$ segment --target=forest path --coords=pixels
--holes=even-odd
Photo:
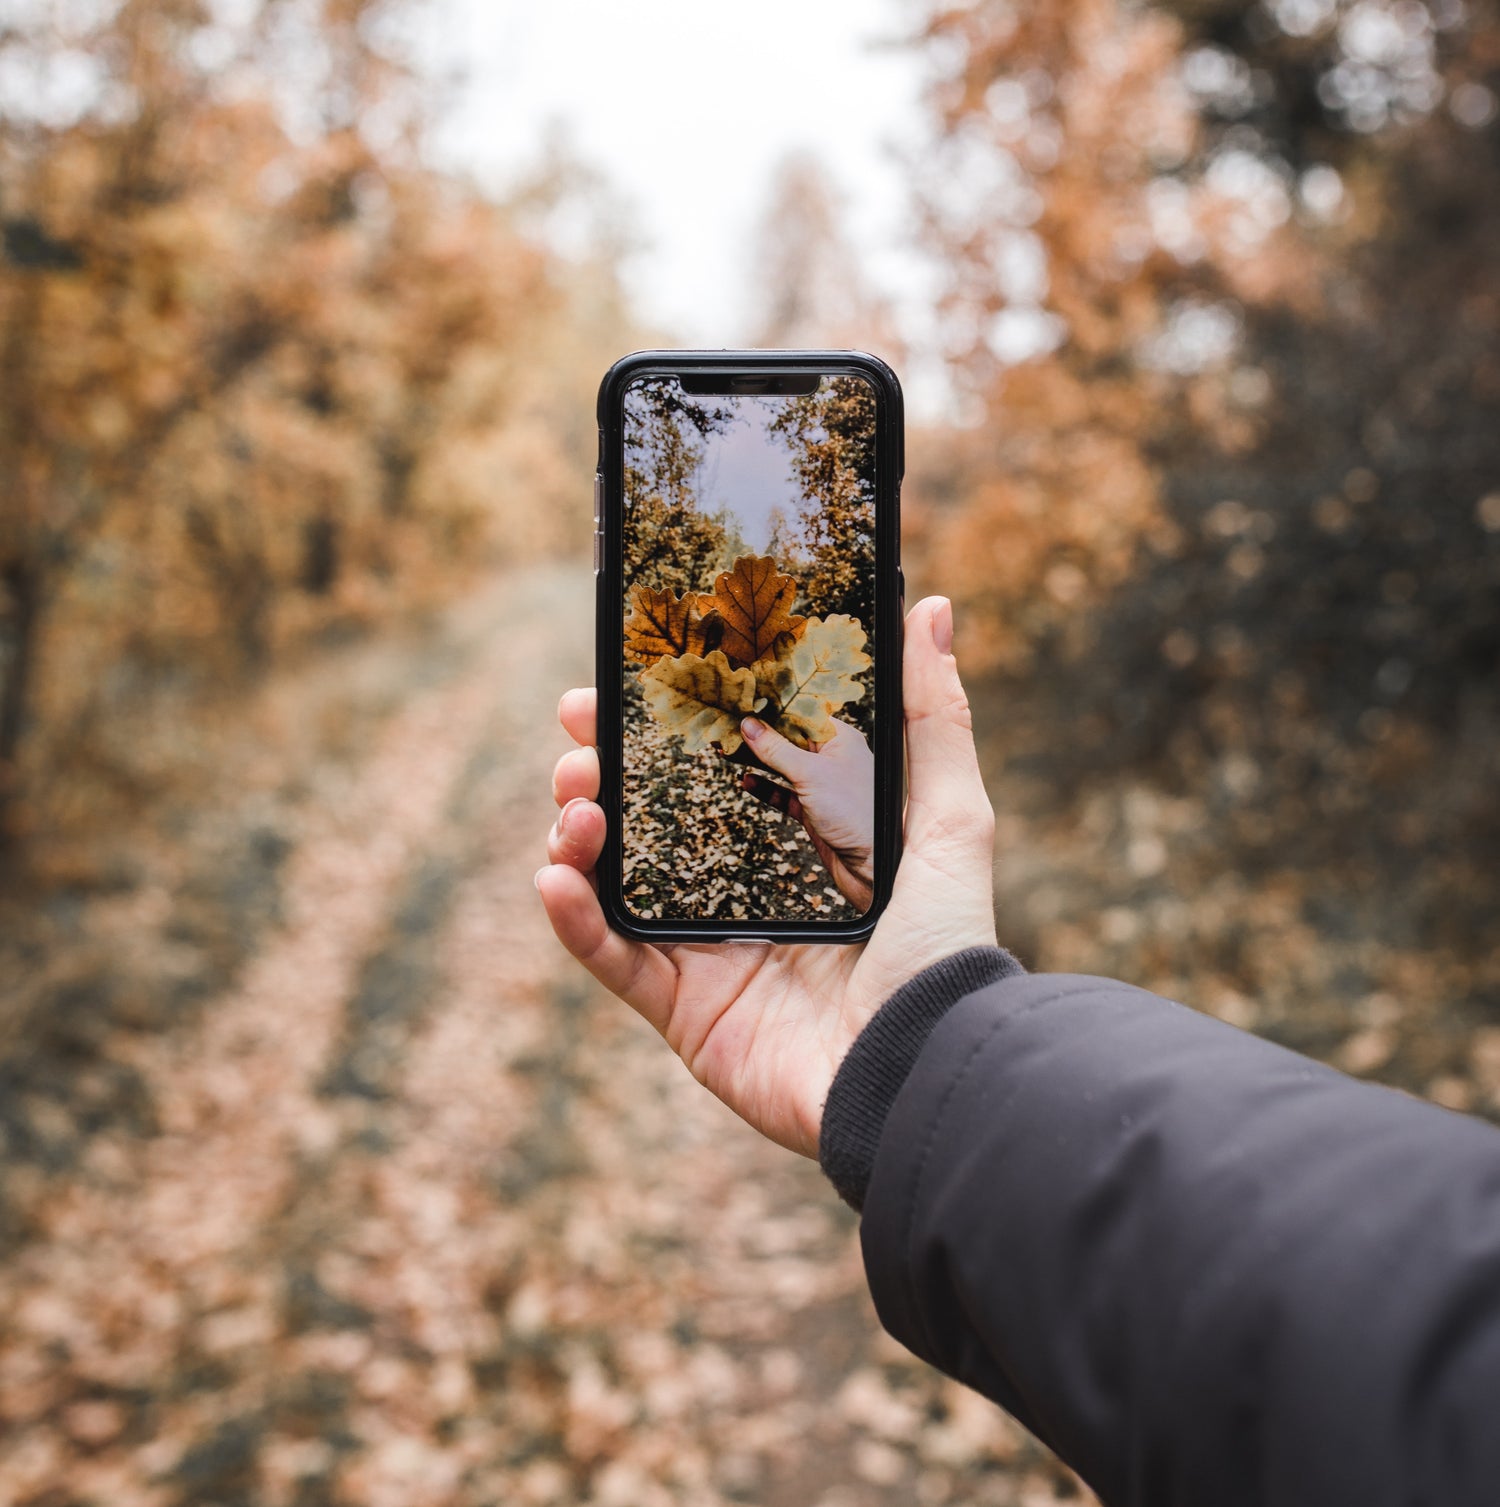
[[[565,742],[553,719],[560,689],[590,679],[591,579],[574,570],[520,572],[485,599],[475,653],[453,656],[385,722],[355,770],[319,781],[282,872],[278,915],[229,989],[169,1030],[112,1034],[106,1056],[140,1082],[151,1128],[104,1125],[67,1169],[12,1178],[29,1220],[0,1277],[0,1504],[150,1504],[703,1503],[1047,1503],[1072,1493],[1068,1481],[992,1409],[924,1371],[879,1334],[863,1284],[853,1221],[812,1168],[763,1142],[695,1086],[646,1025],[592,986],[550,938],[531,880],[553,812],[548,771]]]

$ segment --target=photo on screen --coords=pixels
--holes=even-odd
[[[873,780],[876,394],[867,380],[825,375],[814,392],[797,395],[699,395],[687,393],[675,377],[653,376],[633,382],[624,397],[623,897],[634,916],[658,920],[848,922],[869,908],[873,878]],[[741,728],[748,717],[769,731],[747,741]]]

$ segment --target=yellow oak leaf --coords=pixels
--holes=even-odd
[[[657,591],[641,585],[631,587],[630,598],[631,612],[624,625],[626,655],[641,662],[650,663],[663,656],[700,655],[715,647],[723,629],[713,610],[713,600],[690,592],[675,596],[669,591]]]
[[[760,665],[765,662],[786,659],[790,654],[796,642],[802,637],[810,623],[817,623],[819,619],[805,619],[800,617],[795,620],[797,625],[794,629],[788,630],[776,635],[767,653],[752,668],[759,672]]]
[[[681,738],[687,752],[701,752],[716,742],[726,754],[735,752],[741,745],[740,720],[765,705],[757,694],[755,674],[747,668],[732,667],[722,650],[714,650],[705,657],[693,654],[662,658],[638,676],[649,707],[656,720],[669,732]]]
[[[834,735],[832,713],[843,704],[861,699],[865,689],[855,677],[873,663],[864,649],[866,633],[857,619],[840,613],[825,618],[808,620],[796,638],[782,645],[778,657],[755,664],[756,691],[767,700],[766,717],[790,740],[804,747],[825,742]]]
[[[712,596],[698,596],[700,611],[715,610],[724,625],[720,646],[733,665],[747,667],[771,653],[779,634],[799,632],[807,619],[790,612],[798,590],[794,579],[779,572],[773,557],[743,556],[736,560],[731,570],[718,575]]]

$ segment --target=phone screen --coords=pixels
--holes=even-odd
[[[622,901],[641,921],[855,922],[871,905],[875,857],[875,673],[877,390],[859,374],[823,374],[798,392],[689,391],[677,376],[646,375],[623,393]]]

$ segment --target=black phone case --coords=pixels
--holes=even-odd
[[[904,467],[903,395],[894,372],[876,357],[856,351],[770,350],[676,351],[651,349],[625,356],[606,372],[598,392],[599,468],[595,481],[596,673],[601,794],[608,832],[598,868],[599,896],[608,923],[618,934],[653,942],[752,940],[847,943],[868,937],[888,902],[900,853],[904,784],[901,673],[904,587],[901,574],[899,497]],[[626,387],[642,376],[682,373],[788,373],[812,371],[858,375],[872,383],[878,394],[877,450],[875,632],[878,649],[875,670],[876,717],[872,744],[876,757],[875,884],[870,909],[854,921],[750,921],[644,920],[627,909],[622,892],[623,702],[623,398]]]

